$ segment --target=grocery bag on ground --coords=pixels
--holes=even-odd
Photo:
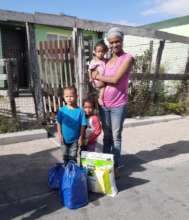
[[[93,192],[101,193],[106,194],[112,196],[114,196],[118,193],[117,188],[115,183],[114,172],[114,161],[113,156],[112,154],[108,154],[92,152],[82,151],[81,154],[81,164],[82,166],[87,168],[88,172],[88,182],[89,190]]]
[[[79,208],[88,204],[88,195],[87,176],[87,172],[85,168],[81,167],[80,167],[73,161],[69,161],[65,168],[64,176],[63,177],[61,182],[60,193],[62,202],[64,206],[71,209],[75,209]]]
[[[64,165],[61,163],[57,163],[54,167],[50,168],[48,172],[48,186],[52,189],[59,189],[62,177],[64,173]]]

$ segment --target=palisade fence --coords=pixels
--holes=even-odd
[[[71,40],[64,40],[62,41],[44,41],[39,43],[38,54],[38,60],[40,72],[40,75],[42,91],[44,110],[47,118],[55,116],[54,115],[57,111],[59,107],[63,105],[63,88],[67,86],[73,85],[75,84],[74,65],[74,56],[72,44]]]
[[[58,108],[64,104],[63,99],[63,90],[66,86],[75,85],[77,89],[79,98],[80,105],[83,98],[90,95],[91,89],[88,78],[87,69],[87,63],[91,58],[93,46],[91,40],[84,37],[81,30],[75,28],[73,31],[72,40],[54,41],[45,41],[39,42],[36,49],[34,34],[31,29],[28,33],[31,43],[29,53],[29,57],[31,61],[30,73],[31,81],[30,96],[23,96],[20,92],[15,81],[18,69],[16,64],[18,60],[8,59],[3,64],[4,69],[8,86],[8,96],[0,96],[0,114],[7,115],[9,112],[9,117],[25,120],[26,124],[31,121],[34,125],[40,126],[36,122],[46,122],[53,121]],[[126,36],[126,45],[124,50],[136,55],[135,65],[129,81],[129,106],[130,112],[129,116],[146,115],[144,114],[157,115],[156,109],[165,102],[166,104],[179,102],[180,97],[183,99],[189,95],[188,87],[189,77],[189,45],[187,41],[182,44],[183,38],[178,36],[176,40],[164,40],[153,38],[134,36]],[[172,98],[176,90],[178,84],[183,95],[173,99],[161,96],[169,86],[173,88],[168,93],[172,93]],[[23,128],[23,123],[19,126]],[[30,128],[31,123],[29,123],[28,128]],[[178,55],[178,49],[181,51]],[[150,107],[153,107],[151,112]]]

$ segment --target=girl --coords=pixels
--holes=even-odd
[[[99,89],[99,96],[98,101],[100,105],[103,105],[103,100],[104,86],[105,86],[104,82],[97,80],[93,80],[92,75],[91,77],[91,72],[95,70],[101,75],[104,75],[105,69],[106,59],[104,57],[108,49],[104,41],[100,41],[95,45],[94,50],[94,57],[91,61],[89,65],[89,80],[94,88]]]
[[[86,116],[86,117],[88,121],[87,127],[85,132],[85,136],[86,140],[87,151],[95,151],[97,137],[100,135],[101,131],[101,126],[99,118],[94,113],[94,103],[89,99],[85,99],[83,102],[83,106]]]

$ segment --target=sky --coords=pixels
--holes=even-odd
[[[36,12],[44,12],[49,13],[58,14],[62,13],[67,15],[76,16],[80,18],[99,21],[109,22],[123,24],[127,25],[136,26],[147,24],[181,16],[189,15],[189,0],[0,0],[0,9],[17,11],[22,12],[27,12],[31,13]]]

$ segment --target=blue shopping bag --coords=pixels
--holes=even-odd
[[[65,207],[72,209],[75,209],[79,208],[88,204],[88,197],[87,178],[87,172],[85,168],[81,167],[80,167],[73,161],[69,161],[65,169],[64,175],[62,179],[61,184],[60,190],[61,200]]]
[[[60,163],[57,163],[56,166],[53,167],[49,169],[48,174],[48,186],[52,189],[59,189],[60,187],[61,179],[63,178],[64,170],[64,164]]]

